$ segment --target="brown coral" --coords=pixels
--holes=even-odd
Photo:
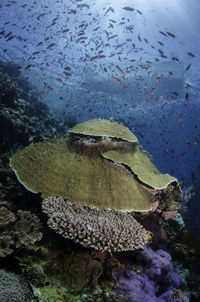
[[[55,230],[64,237],[67,238],[72,239],[86,247],[91,247],[97,250],[118,251],[122,251],[133,250],[141,247],[148,242],[149,237],[148,233],[136,220],[130,212],[123,212],[111,210],[99,210],[92,208],[71,204],[62,198],[50,197],[43,200],[43,210],[50,218],[48,222],[49,226]]]
[[[15,232],[15,236],[17,239],[16,244],[15,244],[17,248],[24,246],[30,245],[38,241],[42,238],[42,234],[40,231],[41,226],[39,218],[35,215],[33,214],[29,211],[24,211],[20,210],[17,212],[18,216],[18,220],[15,222],[13,230]]]
[[[20,248],[24,246],[30,245],[42,238],[42,234],[39,230],[41,227],[41,225],[38,217],[29,211],[24,211],[20,210],[15,214],[8,208],[6,204],[0,205],[0,257],[4,257],[12,253],[15,248]]]
[[[13,251],[12,245],[13,246],[14,244],[14,240],[13,242],[12,236],[11,236],[7,234],[6,233],[8,232],[3,232],[2,234],[1,232],[0,239],[0,257],[4,257],[11,254]]]
[[[5,227],[7,225],[8,225],[16,220],[16,216],[8,209],[6,205],[8,204],[4,203],[4,205],[0,207],[0,228]]]

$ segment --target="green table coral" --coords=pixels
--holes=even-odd
[[[151,156],[139,146],[136,146],[133,152],[126,152],[126,153],[115,150],[111,150],[103,153],[103,157],[117,163],[123,164],[129,167],[130,167],[131,170],[138,178],[143,184],[150,187],[154,189],[162,189],[167,187],[170,183],[175,182],[178,180],[174,177],[168,174],[163,174],[158,170],[154,164]]]
[[[72,203],[91,207],[95,207],[99,209],[111,209],[127,211],[146,211],[151,209],[150,194],[142,188],[138,182],[134,178],[132,174],[122,166],[117,165],[105,160],[97,154],[96,156],[88,156],[70,149],[67,144],[69,139],[64,137],[56,139],[44,141],[36,144],[32,144],[26,148],[16,153],[11,160],[10,164],[17,176],[19,180],[25,187],[33,192],[41,192],[43,197],[54,196],[61,196],[67,199]]]
[[[118,138],[125,141],[132,142],[138,142],[138,141],[135,135],[126,127],[121,124],[115,122],[111,120],[108,120],[96,119],[94,120],[90,120],[90,121],[79,124],[77,124],[69,130],[69,133],[86,135],[90,136],[103,137]]]

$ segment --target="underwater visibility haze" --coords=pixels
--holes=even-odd
[[[200,4],[197,0],[0,0],[0,138],[1,142],[0,169],[0,215],[8,218],[9,228],[4,220],[0,221],[0,260],[2,259],[0,274],[0,302],[21,301],[140,301],[172,302],[199,301],[200,297],[200,96],[200,21],[199,16]],[[97,234],[93,243],[90,237],[92,228],[100,230],[101,224],[93,225],[96,215],[96,205],[102,210],[99,219],[106,226],[100,232],[112,234],[116,220],[125,219],[122,212],[109,216],[107,209],[145,212],[151,208],[150,218],[142,219],[139,212],[133,218],[129,212],[125,226],[120,222],[116,228],[125,233],[125,243],[111,243],[107,237],[103,243]],[[135,174],[138,193],[138,205],[134,207],[127,205],[132,192],[132,184],[126,186],[131,173]],[[94,178],[103,183],[108,180],[104,194],[108,207],[99,206],[99,192],[91,189],[95,184]],[[168,177],[161,186],[148,180],[144,189],[141,169],[162,178],[165,173]],[[64,202],[64,189],[53,184],[57,174],[60,183],[65,183],[67,195],[73,199],[87,198],[76,207]],[[84,167],[91,164],[96,169],[84,193],[86,172],[73,163],[75,159]],[[88,221],[89,227],[83,226],[87,239],[80,237],[79,226],[87,215],[83,206],[92,206]],[[91,129],[74,131],[78,125],[99,118],[100,128],[96,133],[96,124]],[[116,192],[120,182],[112,183],[117,176],[124,188],[118,193],[125,201],[112,207],[110,202],[116,201]],[[138,166],[126,159],[124,154],[138,151],[141,161]],[[64,211],[69,211],[70,223],[67,236],[60,220]],[[21,292],[9,301],[12,284]],[[132,242],[129,237],[134,228],[138,228],[139,235]],[[132,259],[129,250],[145,245]],[[68,178],[64,179],[65,165],[62,160],[69,160]],[[93,144],[98,147],[98,157],[88,150]],[[120,135],[121,131],[136,137],[135,141]],[[103,246],[103,251],[86,253],[88,246],[98,250]],[[61,154],[66,143],[72,143],[72,147],[66,147],[66,157]],[[96,204],[85,201],[95,193]],[[110,252],[123,251],[112,257],[105,254],[106,250]],[[80,183],[81,189],[74,194],[72,187]],[[155,208],[146,201],[151,196],[156,204]],[[41,207],[41,197],[26,190],[43,194],[44,200]],[[113,162],[119,166],[117,171],[111,173]],[[89,164],[84,153],[88,151],[92,159]],[[35,172],[23,173],[35,164]],[[75,154],[77,146],[81,147],[81,156]],[[43,155],[46,150],[51,154],[51,160]],[[123,150],[124,158],[119,159],[117,153]],[[118,129],[118,135],[111,127],[126,126]],[[150,153],[157,168],[150,164]],[[51,211],[56,211],[58,218],[54,220]],[[152,228],[148,228],[149,219],[153,219]],[[28,219],[35,226],[28,229]],[[47,174],[54,179],[47,182]],[[114,224],[107,228],[109,219]],[[97,282],[100,289],[93,291]],[[47,239],[56,236],[50,244]],[[196,268],[192,268],[193,261],[198,264]],[[21,161],[25,162],[25,168],[20,166]],[[76,243],[67,244],[74,238]],[[44,264],[44,257],[50,259]],[[112,164],[104,164],[111,159]],[[62,290],[66,285],[70,290]],[[152,242],[148,231],[153,235]],[[19,272],[22,279],[16,278]],[[26,153],[31,158],[25,159]],[[84,246],[79,249],[79,242]],[[28,233],[21,230],[25,227]],[[66,258],[64,250],[69,254]],[[128,222],[131,227],[128,231]],[[147,171],[145,165],[148,161]]]

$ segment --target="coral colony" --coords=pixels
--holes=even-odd
[[[20,182],[28,189],[34,192],[40,192],[44,198],[42,210],[50,216],[49,225],[64,237],[72,239],[86,246],[90,246],[98,250],[121,251],[139,248],[150,240],[150,233],[139,224],[134,217],[134,213],[140,213],[145,216],[150,211],[166,213],[171,212],[169,199],[162,198],[160,209],[156,192],[169,191],[173,196],[173,190],[177,191],[177,179],[167,174],[161,174],[153,163],[151,158],[138,144],[137,139],[132,132],[122,125],[112,121],[96,119],[73,127],[67,136],[34,144],[16,153],[11,160],[10,164]],[[173,206],[172,216],[176,213]]]
[[[32,144],[14,154],[10,161],[10,165],[20,182],[29,190],[35,193],[41,193],[42,199],[42,211],[48,215],[48,225],[59,234],[68,239],[102,253],[107,252],[131,251],[130,262],[128,266],[119,266],[113,274],[115,279],[114,294],[108,301],[116,301],[120,297],[121,301],[149,301],[162,302],[167,301],[182,302],[189,301],[188,295],[184,291],[185,284],[172,264],[170,255],[157,246],[157,251],[152,250],[149,244],[156,241],[163,231],[162,221],[172,218],[179,211],[182,193],[177,179],[167,174],[163,174],[156,168],[150,155],[143,150],[134,134],[126,127],[111,120],[96,119],[76,125],[69,130],[68,134],[62,137],[45,140],[41,142]],[[15,218],[11,213],[10,218],[13,222]],[[155,228],[155,239],[153,233]],[[155,226],[157,222],[157,230]]]

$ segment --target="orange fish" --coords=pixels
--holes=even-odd
[[[61,78],[56,78],[57,81],[61,83],[63,82]]]
[[[67,108],[74,107],[74,104],[69,103],[65,105],[66,107]]]
[[[116,65],[116,67],[118,70],[123,76],[124,78],[125,74],[124,71],[118,66],[120,65]]]
[[[121,80],[118,78],[114,76],[111,77],[116,81],[116,82],[121,83]]]
[[[157,90],[157,87],[153,87],[151,90],[152,94],[153,93]]]
[[[30,69],[33,65],[31,64],[29,64],[23,69],[26,70]]]
[[[41,91],[37,94],[40,95],[41,95],[45,93],[45,91]]]
[[[194,144],[196,145],[200,142],[196,137],[192,138],[196,141],[195,142]]]
[[[69,76],[73,75],[71,73],[67,72],[64,71],[64,74],[69,77]]]
[[[29,94],[34,94],[36,91],[33,89],[29,91]]]
[[[163,102],[164,98],[163,96],[159,96],[158,98],[157,96],[155,100],[157,101],[162,100]]]
[[[189,145],[191,145],[189,141],[185,139],[184,142]]]
[[[95,56],[90,58],[90,61],[93,61],[99,58],[99,55],[97,55]]]
[[[63,69],[70,71],[72,69],[68,66],[67,66]]]

